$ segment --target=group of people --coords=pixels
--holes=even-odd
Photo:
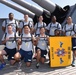
[[[18,23],[14,18],[14,14],[13,13],[9,13],[9,18],[5,20],[2,24],[2,29],[4,33],[2,40],[2,44],[6,45],[4,46],[6,47],[2,50],[0,50],[0,59],[1,63],[0,66],[0,70],[4,68],[6,66],[6,62],[4,60],[3,55],[4,55],[8,56],[8,60],[9,60],[11,65],[13,65],[17,62],[21,62],[19,61],[24,60],[25,63],[27,67],[31,66],[32,58],[33,54],[33,50],[35,50],[35,54],[36,62],[37,62],[36,64],[36,68],[39,68],[40,64],[40,61],[43,65],[44,63],[46,58],[46,54],[48,53],[48,57],[49,55],[49,51],[47,53],[47,48],[49,50],[48,48],[49,44],[49,37],[59,36],[63,35],[66,36],[70,36],[75,37],[76,35],[76,25],[72,23],[72,19],[69,15],[66,20],[67,23],[63,26],[59,23],[56,20],[56,16],[52,16],[51,21],[48,25],[44,22],[43,21],[43,16],[39,16],[38,19],[38,21],[34,26],[33,22],[29,21],[29,15],[25,14],[27,15],[24,15],[24,20]],[[75,48],[73,44],[72,43],[73,57],[72,65],[73,67],[75,66],[76,52],[76,46]],[[73,43],[75,43],[74,41]]]

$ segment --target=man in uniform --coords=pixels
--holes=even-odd
[[[75,25],[72,21],[72,19],[69,15],[69,17],[67,17],[67,21],[66,25],[63,26],[63,29],[64,35],[68,36],[72,36],[72,45],[73,57],[72,66],[75,67],[75,63],[76,55],[76,41],[75,43],[76,39],[75,36],[76,38],[76,23]],[[74,37],[74,38],[73,39],[73,37]]]
[[[46,28],[49,33],[49,36],[55,36],[54,31],[55,33],[56,28],[58,30],[62,30],[61,24],[57,22],[56,21],[56,16],[52,16],[51,23],[48,24],[47,28]]]
[[[15,61],[14,62],[13,58],[16,52],[16,47],[17,45],[15,39],[14,41],[15,35],[16,34],[12,31],[13,29],[11,24],[10,23],[7,27],[7,34],[4,34],[2,40],[2,44],[6,44],[4,49],[2,50],[0,50],[0,62],[1,60],[0,70],[5,67],[6,64],[4,60],[3,55],[8,55],[8,60],[9,60],[11,65],[13,65]],[[12,38],[13,38],[13,40],[9,40]],[[16,36],[18,37],[17,33]]]

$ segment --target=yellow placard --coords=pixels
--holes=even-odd
[[[71,37],[50,37],[50,67],[62,67],[66,66],[71,65],[71,50],[72,52],[71,47]]]

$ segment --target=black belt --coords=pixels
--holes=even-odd
[[[21,40],[24,42],[29,42],[33,40],[31,40]]]

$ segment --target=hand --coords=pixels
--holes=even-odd
[[[72,36],[72,37],[76,37],[76,34],[75,34],[73,35]]]
[[[21,39],[18,39],[17,43],[20,44],[21,43]]]
[[[40,40],[40,37],[37,37],[37,40]]]
[[[37,40],[35,40],[37,39],[33,40],[33,45],[36,46],[37,44]]]
[[[7,41],[10,39],[8,38],[4,39]]]

